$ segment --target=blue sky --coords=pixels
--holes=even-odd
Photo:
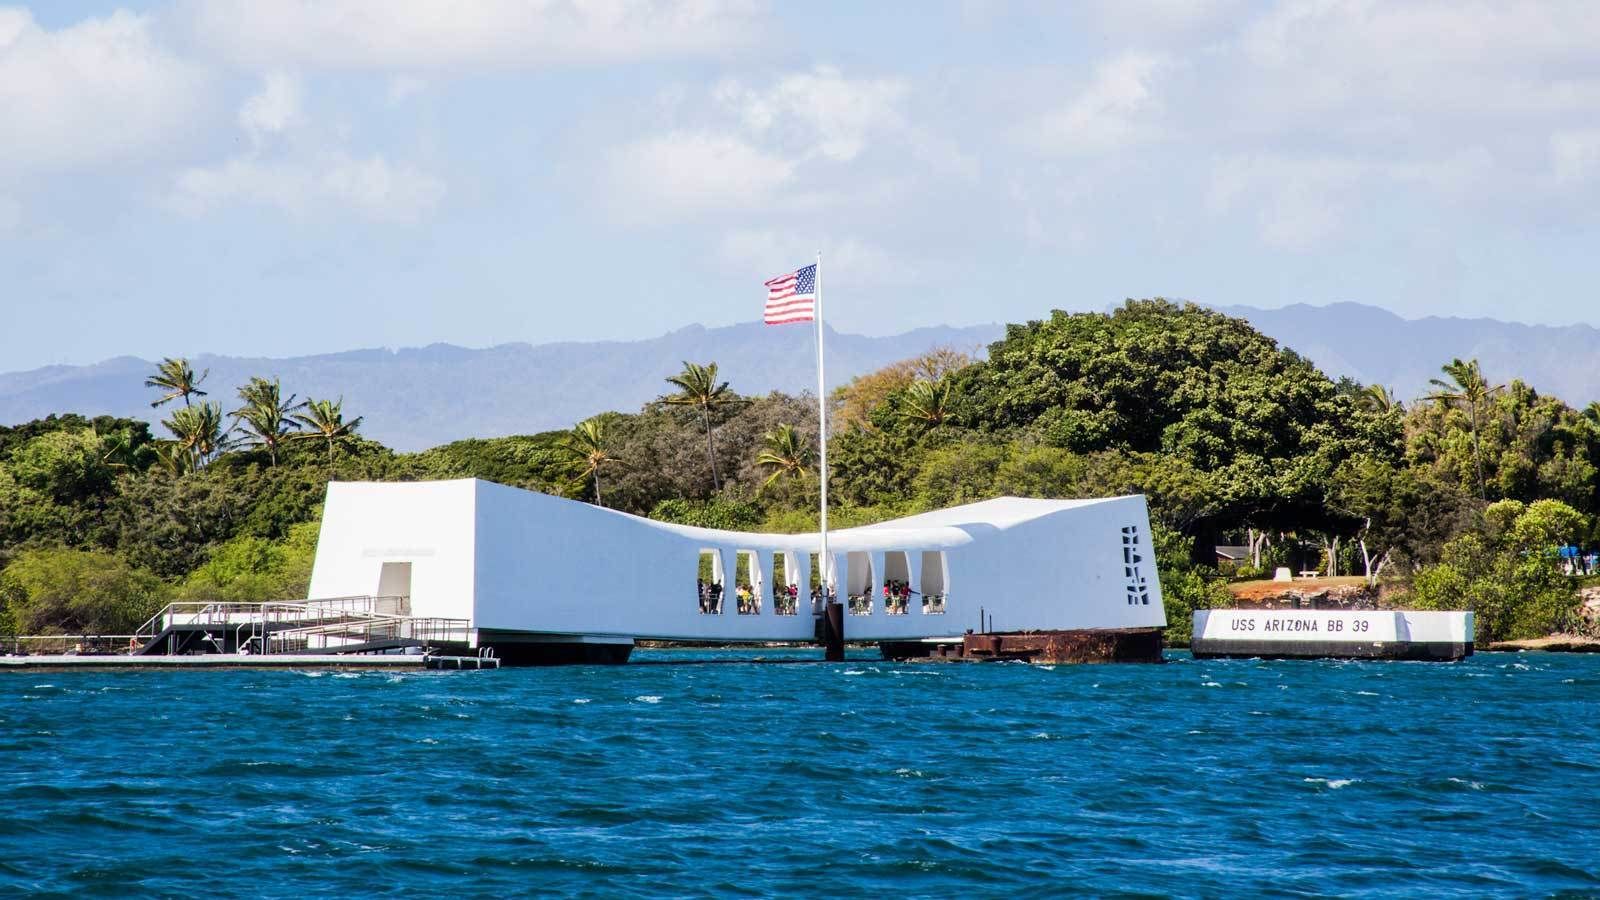
[[[762,280],[823,250],[831,325],[878,335],[923,325],[1024,320],[1056,308],[1099,309],[1128,296],[1166,295],[1222,304],[1368,302],[1408,315],[1477,315],[1532,322],[1600,322],[1600,20],[1590,3],[1170,0],[769,4],[760,0],[220,0],[114,4],[56,0],[0,11],[0,372],[128,354],[296,354],[375,346],[648,337],[692,322],[719,324],[758,318]]]

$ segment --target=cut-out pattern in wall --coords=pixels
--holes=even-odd
[[[1127,582],[1126,587],[1127,604],[1132,605],[1149,605],[1150,601],[1148,586],[1141,568],[1143,557],[1141,540],[1138,526],[1125,526],[1121,529],[1122,539],[1122,549]]]

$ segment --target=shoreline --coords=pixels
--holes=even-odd
[[[1491,651],[1508,652],[1541,652],[1582,654],[1593,653],[1600,653],[1600,639],[1578,635],[1559,634],[1536,638],[1493,642],[1484,649]]]

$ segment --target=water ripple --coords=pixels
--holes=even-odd
[[[444,673],[147,672],[65,674],[1,687],[0,892],[156,897],[204,890],[218,896],[544,893],[632,897],[913,894],[1245,894],[1460,895],[1595,894],[1600,888],[1600,721],[1593,713],[1600,657],[1480,655],[1457,665],[1175,660],[1167,666],[894,665],[863,657],[841,666],[634,666]],[[641,659],[716,658],[717,652],[652,651]]]

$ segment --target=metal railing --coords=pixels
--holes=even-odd
[[[128,650],[136,636],[125,634],[90,634],[81,633],[54,635],[0,635],[0,655],[70,654],[101,655],[122,653]]]
[[[413,641],[425,646],[447,643],[466,643],[469,638],[469,620],[432,617],[387,616],[389,617],[353,618],[344,621],[271,631],[265,637],[265,653],[291,653],[315,650],[337,651],[343,647],[387,641]]]
[[[244,647],[253,641],[260,645],[262,636],[282,626],[291,628],[339,622],[349,619],[396,618],[409,616],[410,604],[409,597],[367,595],[295,601],[240,602],[228,601],[176,601],[169,604],[136,629],[132,642],[141,647],[148,644],[168,628],[178,627],[234,629],[237,646]]]

